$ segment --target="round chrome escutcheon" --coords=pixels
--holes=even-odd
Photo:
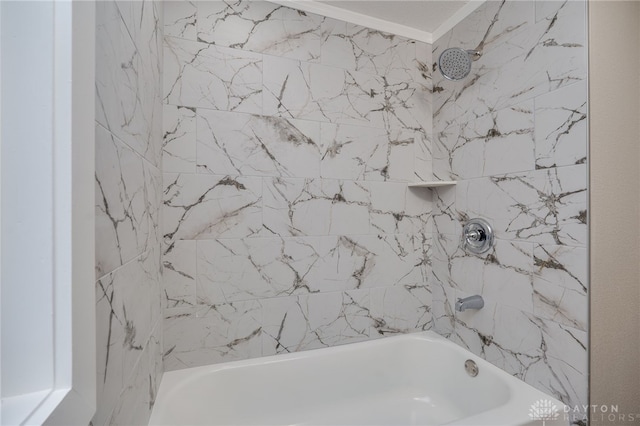
[[[463,227],[462,240],[462,248],[474,254],[481,254],[489,250],[492,246],[494,237],[492,228],[486,220],[479,218],[475,218],[468,221]]]

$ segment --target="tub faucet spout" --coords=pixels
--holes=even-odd
[[[484,301],[481,295],[475,295],[470,297],[462,298],[458,298],[456,302],[455,307],[456,311],[462,312],[468,309],[474,309],[478,310],[484,307]]]

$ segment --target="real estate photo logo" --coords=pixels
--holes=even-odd
[[[544,426],[546,421],[556,420],[560,414],[557,406],[553,402],[549,400],[545,400],[541,399],[532,404],[529,410],[529,417],[533,420],[541,420],[543,426]]]

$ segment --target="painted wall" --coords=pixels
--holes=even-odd
[[[590,402],[599,406],[618,405],[619,414],[636,414],[640,412],[640,312],[640,272],[637,267],[640,256],[640,194],[638,190],[640,179],[640,124],[640,53],[637,48],[640,38],[640,4],[633,2],[593,2],[589,3],[589,37],[590,63],[590,189],[591,193],[590,220],[591,253]],[[625,423],[619,416],[609,417],[598,410],[592,417],[592,424],[607,424],[616,425]],[[611,63],[617,63],[614,76]]]
[[[431,83],[431,46],[380,32],[265,2],[165,2],[163,195],[164,279],[167,306],[165,321],[165,364],[166,370],[355,342],[391,334],[429,329],[431,297],[428,287],[431,201],[427,190],[408,191],[406,182],[430,177]]]
[[[130,2],[98,1],[96,7],[96,254],[97,368],[98,406],[92,425],[119,424],[147,424],[162,372],[161,256],[160,211],[162,185],[161,168],[162,125],[162,2]]]
[[[586,2],[507,1],[488,1],[435,43],[433,53],[434,63],[445,48],[455,46],[470,50],[484,44],[482,58],[473,64],[471,75],[462,81],[450,82],[434,71],[434,111],[433,172],[439,179],[459,181],[455,188],[438,189],[434,199],[432,309],[435,330],[537,388],[569,404],[587,404],[588,288],[587,263],[587,91]],[[459,248],[462,225],[468,218],[483,217],[493,225],[497,237],[495,248],[483,255],[468,254]],[[481,293],[486,303],[483,310],[458,313],[453,308],[456,298]]]

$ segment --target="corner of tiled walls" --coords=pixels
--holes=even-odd
[[[163,338],[162,319],[161,221],[162,177],[162,2],[118,1],[96,1],[96,225],[97,411],[92,421],[93,426],[113,424],[147,424],[163,370],[162,355]]]
[[[432,281],[434,330],[534,386],[573,406],[587,404],[587,322],[588,318],[587,233],[587,70],[586,5],[584,1],[555,2],[549,1],[490,1],[482,6],[434,44],[433,58],[447,47],[475,48],[485,38],[483,57],[473,64],[472,74],[463,81],[449,82],[434,72],[434,118],[433,171],[438,178],[458,180],[456,188],[438,189],[434,194]],[[494,250],[476,257],[459,249],[461,224],[472,217],[484,217],[494,226],[497,239]],[[483,310],[458,313],[452,308],[456,298],[481,293],[486,303]]]
[[[430,273],[431,225],[431,196],[428,190],[407,190],[407,182],[431,177],[431,45],[261,1],[215,2],[166,2],[165,7],[164,47],[163,254],[165,297],[165,366],[167,370],[355,342],[396,333],[424,330],[431,327],[431,293],[426,284]]]

